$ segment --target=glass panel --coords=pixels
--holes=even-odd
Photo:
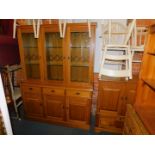
[[[89,82],[89,49],[90,41],[89,36],[87,32],[72,32],[71,35],[71,46],[70,44],[71,52],[71,81],[76,82]]]
[[[60,33],[58,32],[49,32],[51,33],[47,32],[49,33],[45,33],[45,42],[46,54],[47,70],[47,79],[50,80],[58,80],[62,81],[63,79],[63,56],[62,39],[60,37]]]
[[[39,57],[38,48],[37,39],[34,38],[34,34],[32,33],[23,33],[22,35],[23,43],[24,53],[26,66],[26,70],[27,78],[30,79],[40,79],[40,70]]]

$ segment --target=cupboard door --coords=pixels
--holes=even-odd
[[[127,85],[126,92],[126,96],[125,101],[126,99],[126,104],[130,104],[133,105],[135,101],[135,97],[136,91],[137,82],[133,83],[128,83]]]
[[[43,27],[42,31],[43,33],[43,40],[44,58],[45,76],[45,81],[52,82],[56,81],[60,83],[62,83],[64,80],[64,60],[65,60],[64,53],[64,49],[63,42],[64,42],[63,38],[60,37],[60,33],[58,27],[59,26],[51,26],[51,28],[47,27]]]
[[[27,116],[38,117],[42,117],[43,115],[43,104],[41,92],[41,88],[32,87],[28,86],[22,86],[23,99],[24,103],[25,113],[26,111]]]
[[[78,125],[79,124],[89,124],[90,116],[90,99],[77,97],[69,97],[68,95],[67,100],[67,104],[66,108],[67,112],[67,121]]]
[[[124,103],[124,95],[126,94],[124,94],[125,85],[120,83],[114,82],[115,83],[109,82],[100,82],[99,87],[98,104],[98,108],[97,106],[98,112],[101,112],[105,110],[114,111],[118,112],[120,115],[122,107]]]
[[[34,34],[32,26],[30,27],[29,25],[27,28],[27,26],[20,29],[19,28],[18,35],[19,45],[20,51],[21,61],[25,75],[25,79],[29,81],[35,80],[36,81],[40,81],[42,77],[41,76],[41,65],[40,54],[39,43],[38,39],[34,38]]]
[[[59,121],[60,119],[60,121],[64,119],[64,106],[65,100],[64,96],[57,96],[46,94],[44,94],[45,111],[45,114],[48,119],[52,119],[56,121]]]
[[[83,84],[90,85],[90,84],[92,81],[93,63],[94,39],[94,30],[92,27],[92,37],[90,38],[89,36],[88,29],[87,25],[83,26],[72,26],[68,27],[67,31],[68,43],[68,66],[67,64],[68,74],[69,75],[68,80],[69,84],[74,85]]]
[[[33,116],[42,117],[43,115],[43,104],[40,100],[29,98],[28,99],[24,99],[24,102],[26,113],[28,116]]]

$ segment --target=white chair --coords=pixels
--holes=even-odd
[[[132,40],[131,38],[132,42],[131,46],[132,58],[132,62],[141,63],[141,60],[134,60],[133,58],[135,53],[136,54],[138,52],[144,52],[144,48],[146,39],[146,35],[148,31],[148,28],[146,27],[135,27],[133,32],[132,35]]]
[[[110,21],[109,21],[107,30],[104,30],[103,39],[104,40],[106,40],[102,42],[104,43],[102,54],[102,59],[100,67],[99,76],[100,80],[102,75],[112,77],[123,77],[127,79],[132,79],[132,58],[131,54],[130,45],[128,45],[128,43],[130,40],[133,29],[136,21],[134,19],[128,27],[126,27],[119,23],[114,23],[114,26],[113,23]],[[110,65],[112,65],[111,64],[115,65],[119,65],[117,69],[112,69],[105,66]],[[105,37],[105,31],[107,35],[108,33],[108,37]],[[123,36],[121,39],[120,35],[124,35]]]
[[[13,102],[14,108],[16,115],[16,117],[14,118],[20,119],[19,113],[18,109],[21,104],[23,103],[20,89],[19,87],[14,87],[14,83],[13,85],[14,79],[11,78],[14,78],[14,72],[22,68],[18,65],[13,65],[11,66],[6,66],[1,69],[3,70],[2,75],[3,83],[7,102],[9,104],[11,102]]]

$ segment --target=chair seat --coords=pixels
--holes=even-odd
[[[140,46],[131,47],[132,52],[133,51],[142,52],[144,51],[144,46],[142,45]]]
[[[21,93],[20,88],[14,88],[14,97],[16,101],[18,99],[21,98]]]
[[[114,70],[106,69],[102,69],[100,73],[100,74],[113,77],[128,77],[131,75],[129,73],[131,72],[128,70]]]
[[[120,60],[128,60],[129,59],[129,55],[115,55],[105,54],[105,59],[113,60],[117,60],[115,61]]]

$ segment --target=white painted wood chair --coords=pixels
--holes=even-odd
[[[133,58],[135,53],[136,54],[138,52],[144,52],[144,48],[146,39],[147,31],[148,33],[148,28],[146,27],[137,27],[135,26],[133,31],[132,34],[131,44],[130,47],[131,45],[132,58],[132,62],[141,63],[141,60],[134,60]]]
[[[18,65],[13,65],[11,66],[7,66],[0,68],[3,70],[2,74],[3,84],[6,91],[6,88],[9,92],[9,94],[8,95],[6,93],[6,98],[8,105],[11,102],[13,102],[14,108],[16,114],[15,118],[19,119],[20,120],[19,112],[18,109],[19,111],[19,106],[23,103],[22,98],[21,92],[19,87],[14,87],[14,83],[13,85],[14,80],[12,80],[13,75],[14,77],[14,72],[22,68]],[[10,97],[8,98],[7,96],[8,96]]]
[[[105,27],[103,35],[103,44],[102,57],[99,74],[99,78],[101,79],[101,76],[118,77],[123,77],[127,79],[132,79],[132,57],[130,48],[130,44],[129,46],[128,43],[130,40],[133,29],[136,21],[134,19],[128,27],[126,27],[120,23],[114,23],[110,20],[108,24],[109,25]],[[111,64],[115,65],[119,65],[117,69],[112,69],[105,66],[110,65],[112,65]],[[120,41],[120,35],[123,35],[123,39],[122,37]],[[106,36],[107,34],[107,38]]]

